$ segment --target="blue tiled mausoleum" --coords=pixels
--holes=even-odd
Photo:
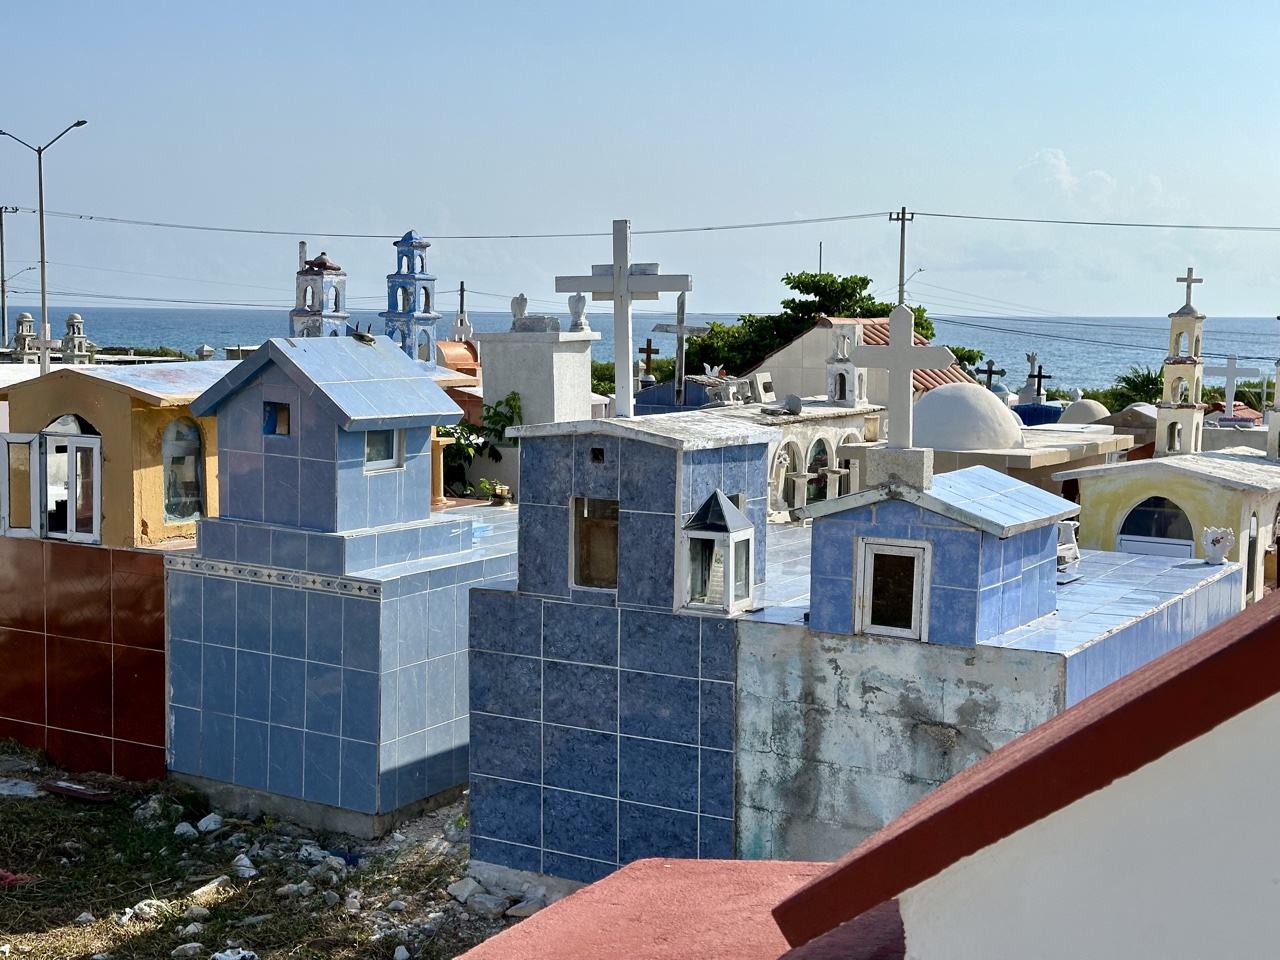
[[[767,447],[778,431],[708,414],[686,413],[640,418],[526,426],[508,432],[520,439],[519,579],[516,591],[475,590],[470,609],[471,707],[471,823],[473,860],[587,882],[641,857],[733,857],[735,640],[732,613],[750,608],[764,583]]]
[[[468,728],[466,625],[469,587],[507,578],[515,571],[512,545],[488,545],[469,516],[430,514],[431,428],[458,420],[460,412],[424,369],[387,338],[327,337],[268,341],[192,404],[200,416],[218,414],[220,517],[200,520],[196,552],[166,558],[170,674],[169,769],[212,784],[227,784],[365,815],[387,814],[466,781]]]

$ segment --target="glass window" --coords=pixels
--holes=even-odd
[[[751,553],[751,543],[750,539],[734,542],[734,602],[737,603],[748,599],[750,592],[752,570]]]
[[[617,589],[618,531],[618,501],[587,498],[574,498],[575,572],[575,583],[580,586],[607,589]]]
[[[857,595],[855,601],[855,628],[857,633],[876,633],[885,635],[927,640],[931,546],[928,542],[870,538],[860,538],[857,554],[858,560]]]
[[[171,422],[163,435],[161,452],[165,488],[165,519],[169,521],[183,521],[197,519],[203,515],[203,463],[201,435],[195,421],[180,417]]]
[[[873,627],[885,627],[907,630],[911,629],[915,602],[914,590],[916,558],[908,555],[879,553],[871,553],[871,615],[870,622]]]
[[[393,430],[375,430],[366,432],[365,470],[387,469],[399,466],[399,431]]]
[[[3,479],[6,486],[2,492],[7,496],[6,513],[3,526],[13,536],[38,536],[38,522],[33,514],[33,500],[38,501],[37,478],[32,476],[34,470],[32,447],[35,441],[28,435],[23,435],[29,439],[3,438],[7,451],[7,475]]]
[[[723,550],[717,539],[691,536],[689,540],[689,603],[722,605],[723,596],[724,566]]]
[[[290,434],[290,409],[288,404],[268,401],[263,403],[263,435],[285,436]]]

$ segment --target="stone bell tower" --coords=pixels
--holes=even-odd
[[[441,317],[435,310],[435,277],[426,272],[425,259],[430,242],[412,230],[395,243],[397,254],[397,266],[395,272],[387,276],[388,305],[386,311],[378,315],[385,320],[385,334],[401,346],[402,350],[415,360],[421,360],[430,368],[436,367],[436,321]]]
[[[299,267],[296,277],[296,307],[291,311],[289,336],[297,338],[325,336],[344,336],[351,332],[346,305],[345,289],[347,274],[323,252],[316,259],[308,259],[306,242],[299,242]]]
[[[1204,364],[1201,356],[1204,316],[1192,303],[1193,284],[1202,283],[1202,278],[1195,278],[1189,266],[1186,276],[1175,281],[1186,285],[1186,303],[1176,311],[1168,315],[1171,322],[1169,348],[1163,370],[1163,395],[1157,406],[1157,433],[1155,443],[1155,456],[1159,457],[1200,451],[1203,425],[1202,381]]]

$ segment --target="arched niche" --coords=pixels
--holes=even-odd
[[[164,483],[164,511],[166,521],[175,522],[191,521],[203,516],[205,491],[204,486],[203,439],[199,427],[192,419],[183,417],[171,421],[162,436],[161,455]]]

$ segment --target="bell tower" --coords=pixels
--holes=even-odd
[[[1192,286],[1204,280],[1193,276],[1193,270],[1190,266],[1185,277],[1176,278],[1176,282],[1186,285],[1186,303],[1176,311],[1168,315],[1171,322],[1169,348],[1163,369],[1163,396],[1157,405],[1157,433],[1155,443],[1155,457],[1200,452],[1203,423],[1202,383],[1203,365],[1201,353],[1204,316],[1192,303]]]
[[[296,306],[290,313],[290,336],[296,338],[324,336],[346,336],[351,330],[346,305],[345,289],[347,274],[323,252],[316,259],[307,259],[307,243],[299,242],[299,267],[296,277]]]
[[[435,277],[426,272],[426,251],[431,243],[411,229],[395,244],[397,255],[396,271],[387,276],[388,305],[386,311],[378,315],[385,320],[385,333],[413,359],[423,361],[430,369],[436,366],[436,334],[435,325],[440,316],[435,310]]]

